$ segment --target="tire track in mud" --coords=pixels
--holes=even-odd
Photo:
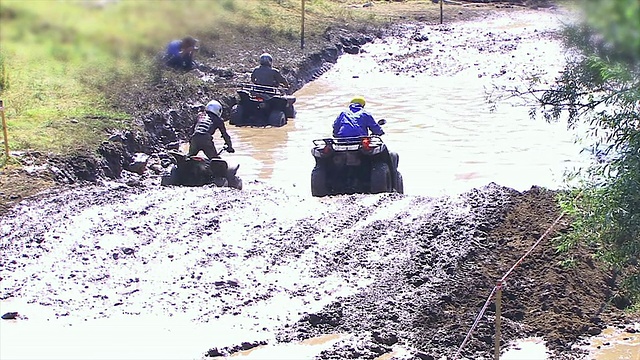
[[[478,286],[465,270],[476,266],[465,262],[485,250],[483,234],[499,222],[511,192],[494,184],[455,198],[432,198],[394,194],[350,195],[325,198],[300,198],[259,183],[248,185],[244,191],[211,187],[196,188],[120,187],[85,187],[22,203],[3,217],[0,235],[4,257],[0,260],[3,282],[2,299],[17,298],[49,308],[52,318],[98,319],[121,315],[155,314],[184,317],[197,322],[212,322],[241,317],[257,329],[255,338],[210,344],[212,348],[231,350],[247,340],[262,343],[275,340],[277,330],[296,323],[276,336],[280,340],[296,340],[327,333],[346,332],[367,339],[371,356],[389,351],[396,342],[421,343],[425,334],[415,334],[417,324],[439,322],[443,331],[453,316],[455,324],[470,322],[474,309],[463,320],[447,312],[461,304],[456,300],[467,287]],[[461,331],[457,324],[454,332],[445,336],[437,335],[432,345],[449,349],[460,341]],[[354,347],[332,350],[340,357],[354,357]],[[489,290],[492,284],[481,284]]]
[[[352,237],[347,249],[337,250],[338,254],[348,253],[369,270],[373,281],[354,295],[339,299],[319,312],[310,314],[303,318],[290,330],[279,334],[280,341],[302,340],[310,337],[334,333],[351,334],[346,340],[320,355],[321,359],[372,359],[392,351],[392,346],[399,343],[432,350],[428,356],[452,355],[464,337],[466,329],[460,324],[472,324],[477,305],[485,300],[477,297],[469,305],[468,296],[478,293],[478,288],[490,290],[493,284],[476,276],[479,267],[476,256],[482,256],[488,262],[492,261],[489,251],[494,245],[486,243],[486,233],[500,222],[514,192],[491,184],[486,188],[472,191],[457,198],[444,198],[432,199],[413,197],[386,221],[375,221],[362,228],[357,235]],[[506,324],[503,330],[507,336],[515,336],[514,324]],[[371,263],[363,254],[377,254],[379,260]],[[484,349],[491,349],[492,336],[485,337]],[[374,237],[382,241],[370,242]]]
[[[226,189],[167,189],[155,194],[135,188],[122,187],[115,189],[88,188],[64,193],[39,202],[25,203],[4,219],[2,248],[9,256],[2,259],[4,268],[15,273],[31,266],[37,261],[40,266],[45,265],[54,273],[64,273],[66,268],[79,267],[90,281],[100,280],[102,287],[117,287],[134,281],[125,277],[119,278],[108,271],[108,266],[129,267],[138,265],[144,268],[162,267],[166,261],[173,263],[183,262],[184,271],[193,279],[198,269],[214,266],[216,261],[227,260],[235,257],[261,261],[265,267],[282,266],[299,260],[307,249],[317,245],[316,235],[323,233],[326,239],[337,228],[344,227],[345,220],[334,212],[342,212],[342,206],[324,211],[323,217],[311,218],[300,218],[281,213],[279,207],[288,200],[287,196],[277,197],[275,190],[269,189],[271,196],[251,194],[247,197]],[[76,275],[69,278],[48,279],[49,283],[57,282],[55,288],[78,287]],[[173,284],[165,280],[167,287],[175,284],[176,279],[183,280],[185,274],[173,277]],[[18,289],[20,281],[27,283],[26,273],[24,279],[15,279],[16,285],[7,288]],[[196,254],[203,246],[208,250],[204,256]],[[347,222],[357,223],[357,219],[346,219]],[[327,219],[339,219],[332,225]],[[46,270],[39,276],[47,277]],[[5,297],[21,294],[4,294]],[[210,197],[211,201],[201,201]]]

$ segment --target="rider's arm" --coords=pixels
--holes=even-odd
[[[384,132],[380,126],[370,114],[366,114],[367,120],[367,126],[373,135],[382,135],[385,133]]]
[[[256,75],[257,69],[255,69],[252,71],[251,78],[252,83],[257,84],[257,77]]]
[[[277,69],[274,69],[274,74],[275,78],[278,83],[278,84],[282,84],[286,87],[290,86],[289,85],[288,82]]]
[[[215,125],[220,131],[221,135],[224,140],[227,147],[232,149],[232,144],[231,139],[227,131],[223,120],[218,117],[215,117],[214,121]]]
[[[334,120],[333,127],[333,137],[338,137],[340,128],[341,126],[341,119],[343,115],[343,113],[339,113],[341,114]]]

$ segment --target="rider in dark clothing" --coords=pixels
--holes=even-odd
[[[272,67],[272,58],[270,54],[265,53],[260,56],[260,66],[256,67],[253,71],[251,75],[251,80],[254,84],[266,86],[277,87],[282,84],[285,88],[289,86],[288,82],[281,74],[278,69]]]
[[[221,104],[215,100],[211,100],[206,106],[205,111],[199,113],[197,121],[190,141],[190,145],[188,155],[191,156],[195,155],[202,150],[209,159],[216,158],[220,158],[213,142],[212,136],[216,130],[219,130],[227,146],[227,152],[234,153],[230,137],[227,132],[223,120],[221,119],[222,109]]]
[[[333,136],[337,138],[351,137],[368,136],[370,130],[373,135],[383,135],[384,132],[378,123],[374,119],[370,113],[364,110],[365,100],[363,97],[357,97],[352,99],[348,109],[340,113],[338,117],[335,120],[333,126]]]

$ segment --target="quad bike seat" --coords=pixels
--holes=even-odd
[[[218,158],[215,158],[210,160],[209,167],[211,171],[211,173],[215,176],[226,177],[228,166],[227,162],[223,160]]]

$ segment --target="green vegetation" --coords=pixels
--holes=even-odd
[[[65,154],[80,150],[94,150],[110,129],[135,127],[130,116],[115,104],[108,93],[118,93],[118,88],[152,79],[152,62],[168,41],[189,34],[199,37],[224,41],[251,29],[258,29],[284,39],[294,39],[299,35],[301,1],[287,0],[179,0],[174,1],[102,0],[65,1],[37,0],[3,0],[0,4],[0,20],[2,24],[0,35],[0,97],[4,100],[11,150],[30,149]],[[322,34],[324,18],[348,19],[353,16],[345,7],[345,1],[310,0],[306,2],[306,32],[310,34]]]
[[[595,141],[594,148],[598,160],[593,164],[570,175],[570,179],[578,180],[579,185],[561,198],[561,206],[574,219],[572,231],[560,241],[559,250],[566,250],[581,243],[593,249],[596,255],[610,264],[615,272],[624,278],[632,299],[636,302],[640,300],[640,269],[637,264],[640,254],[640,24],[640,3],[636,0],[618,0],[605,2],[596,0],[585,0],[579,3],[584,14],[581,22],[566,29],[566,44],[580,55],[566,65],[565,70],[551,89],[529,91],[534,95],[541,94],[538,98],[542,113],[550,121],[558,120],[562,114],[567,113],[569,126],[587,124]]]

